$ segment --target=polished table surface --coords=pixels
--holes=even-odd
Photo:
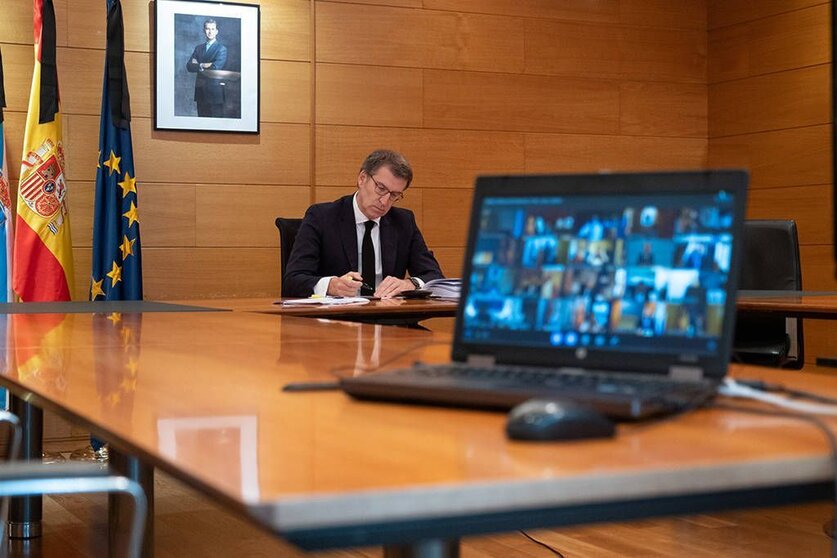
[[[94,434],[164,470],[302,546],[310,548],[408,541],[418,538],[544,525],[545,510],[572,506],[814,484],[825,499],[832,472],[828,442],[816,428],[800,420],[707,409],[655,423],[620,425],[616,439],[565,443],[525,443],[506,440],[503,413],[358,402],[337,391],[290,393],[280,390],[287,382],[318,381],[424,360],[435,362],[448,360],[451,319],[439,320],[429,331],[244,312],[165,313],[25,314],[0,316],[7,333],[7,365],[0,378],[16,395],[90,428]],[[736,366],[735,375],[778,381],[794,387],[837,396],[837,377]]]
[[[837,319],[837,292],[780,291],[739,291],[736,304],[738,309],[757,312],[774,313],[796,317],[822,319]]]
[[[369,320],[394,318],[418,320],[436,317],[454,317],[458,306],[458,300],[448,299],[411,299],[395,298],[383,300],[370,300],[368,304],[334,305],[281,305],[283,299],[269,298],[229,298],[227,299],[195,300],[178,301],[174,304],[181,304],[199,307],[294,316],[319,317],[334,319],[365,319]]]

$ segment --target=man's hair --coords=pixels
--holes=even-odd
[[[211,18],[207,18],[203,23],[203,27],[201,28],[205,29],[208,23],[209,24],[215,24],[217,30],[219,27],[216,21],[217,20],[215,20]]]
[[[365,172],[370,175],[383,166],[387,166],[395,177],[403,179],[406,181],[405,189],[410,186],[413,176],[413,172],[409,163],[403,155],[395,151],[383,149],[379,149],[374,151],[367,156],[362,165],[360,170]]]

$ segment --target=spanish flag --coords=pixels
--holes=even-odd
[[[64,159],[56,61],[56,27],[53,0],[34,0],[34,41],[35,63],[27,117],[22,161],[18,191],[16,229],[14,241],[13,288],[22,301],[55,301],[70,300],[72,289],[72,248],[64,171]]]

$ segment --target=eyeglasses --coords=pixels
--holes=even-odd
[[[392,191],[387,188],[382,184],[377,181],[370,173],[368,177],[373,181],[376,193],[379,197],[383,197],[388,195],[391,202],[396,203],[400,201],[404,196],[403,192],[398,192]]]

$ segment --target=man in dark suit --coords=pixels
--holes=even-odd
[[[357,177],[357,192],[332,202],[316,204],[309,208],[299,229],[284,276],[286,290],[291,296],[306,297],[310,295],[355,296],[359,293],[387,298],[406,290],[422,288],[425,282],[443,276],[438,263],[427,247],[411,210],[393,207],[403,196],[412,181],[412,168],[401,154],[387,150],[379,150],[370,154],[364,161]],[[404,279],[408,271],[411,278]]]
[[[205,70],[223,70],[227,60],[227,48],[217,40],[218,29],[216,21],[208,18],[204,23],[203,28],[207,41],[196,46],[187,65],[187,72],[196,73],[194,99],[197,105],[197,112],[199,117],[223,117],[224,93],[224,88],[220,79],[204,76]]]

